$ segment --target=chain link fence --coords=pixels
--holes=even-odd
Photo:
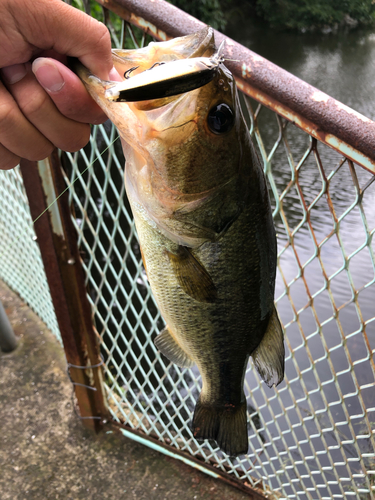
[[[250,364],[245,378],[245,392],[248,398],[249,436],[249,454],[238,459],[230,459],[209,442],[199,443],[193,439],[189,426],[201,381],[197,369],[181,369],[168,361],[154,348],[153,340],[164,325],[143,270],[136,233],[123,183],[124,160],[116,130],[111,123],[93,127],[90,143],[76,154],[60,153],[66,182],[71,185],[70,200],[86,277],[86,284],[103,357],[106,395],[112,419],[154,437],[161,442],[199,457],[236,478],[275,494],[278,498],[305,499],[359,498],[364,500],[375,498],[375,455],[373,431],[375,418],[375,376],[373,354],[375,347],[375,265],[373,236],[375,229],[375,188],[374,175],[321,143],[275,113],[242,94],[243,110],[268,179],[278,237],[278,273],[276,287],[276,305],[285,330],[286,354],[286,374],[284,382],[275,389],[267,388]],[[2,243],[0,276],[29,303],[55,334],[57,328],[37,245],[34,240],[19,171],[1,172],[0,195],[0,228]],[[116,46],[148,43],[148,39],[124,22],[120,36],[112,30]]]

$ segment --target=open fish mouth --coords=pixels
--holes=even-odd
[[[134,50],[118,49],[112,50],[114,64],[119,74],[123,75],[124,81],[103,81],[91,74],[76,60],[71,59],[70,66],[86,83],[101,84],[104,91],[104,98],[113,102],[137,102],[167,98],[195,90],[211,82],[217,74],[218,66],[223,62],[224,40],[216,51],[212,45],[213,33],[211,29],[206,29],[194,35],[179,38],[165,42],[152,42],[146,47]]]
[[[138,66],[131,68],[124,73],[125,80],[109,86],[105,92],[105,97],[109,100],[116,102],[132,102],[164,98],[182,94],[197,89],[209,83],[215,78],[219,64],[224,60],[222,53],[224,45],[224,40],[215,54],[211,57],[196,57],[184,59],[178,59],[167,62],[156,62],[149,68],[131,77],[130,75],[138,69]]]

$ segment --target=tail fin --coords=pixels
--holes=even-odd
[[[195,410],[193,421],[193,434],[196,439],[215,439],[220,449],[230,456],[237,456],[248,453],[248,441],[246,405],[246,401],[237,405],[230,404],[223,406],[211,405],[201,402],[199,397]]]

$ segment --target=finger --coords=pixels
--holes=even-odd
[[[48,58],[37,58],[32,65],[32,70],[40,85],[46,90],[56,106],[61,113],[71,119],[79,122],[96,124],[104,122],[108,118],[105,114],[89,95],[80,79],[64,65],[58,61]]]
[[[8,150],[2,145],[0,143],[0,170],[8,170],[13,168],[18,165],[20,161],[20,157],[12,153]]]
[[[51,142],[47,139],[28,121],[19,108],[16,102],[0,80],[0,142],[4,148],[15,155],[33,161],[39,160],[43,159],[51,153],[53,149]]]
[[[90,133],[90,126],[84,123],[80,123],[70,119],[60,113],[49,96],[39,84],[31,70],[31,64],[27,63],[28,72],[24,78],[17,82],[12,84],[8,84],[8,88],[22,113],[33,126],[55,146],[66,151],[76,151],[86,145],[89,139]]]

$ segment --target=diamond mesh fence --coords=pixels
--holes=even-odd
[[[154,348],[153,340],[164,324],[149,287],[143,267],[137,237],[123,183],[124,159],[116,131],[111,123],[93,127],[90,143],[76,154],[60,153],[66,182],[71,184],[70,195],[94,321],[100,339],[104,365],[106,397],[113,419],[154,437],[164,443],[197,456],[235,477],[289,499],[375,498],[375,454],[373,432],[375,417],[375,378],[373,355],[375,347],[375,268],[374,249],[375,213],[373,209],[375,194],[374,175],[327,147],[268,109],[242,95],[244,113],[267,175],[277,231],[279,256],[276,289],[276,305],[285,330],[286,358],[286,379],[275,389],[267,388],[250,364],[245,378],[249,423],[249,454],[238,459],[232,459],[221,453],[214,443],[194,441],[189,425],[201,382],[197,369],[181,369],[168,361]],[[21,263],[31,261],[32,279],[40,259],[35,242],[31,244],[35,257],[24,257],[26,237],[15,251],[4,247],[1,272],[7,282],[20,292],[29,278],[22,272],[19,278],[12,258],[19,253]],[[0,187],[5,192],[11,191],[23,209],[2,226],[13,242],[25,223],[32,242],[29,216],[18,172],[4,173],[8,187]],[[55,332],[51,309],[34,303],[33,286],[29,295],[22,295]],[[123,24],[121,38],[114,37],[115,45],[124,46],[125,39],[144,43],[129,25]],[[0,198],[0,219],[7,221],[9,205],[3,194]],[[44,284],[43,300],[47,305],[48,290]]]
[[[36,313],[45,323],[52,332],[61,340],[42,260],[34,231],[27,198],[23,185],[22,177],[18,167],[10,171],[0,171],[0,278],[22,298]]]

